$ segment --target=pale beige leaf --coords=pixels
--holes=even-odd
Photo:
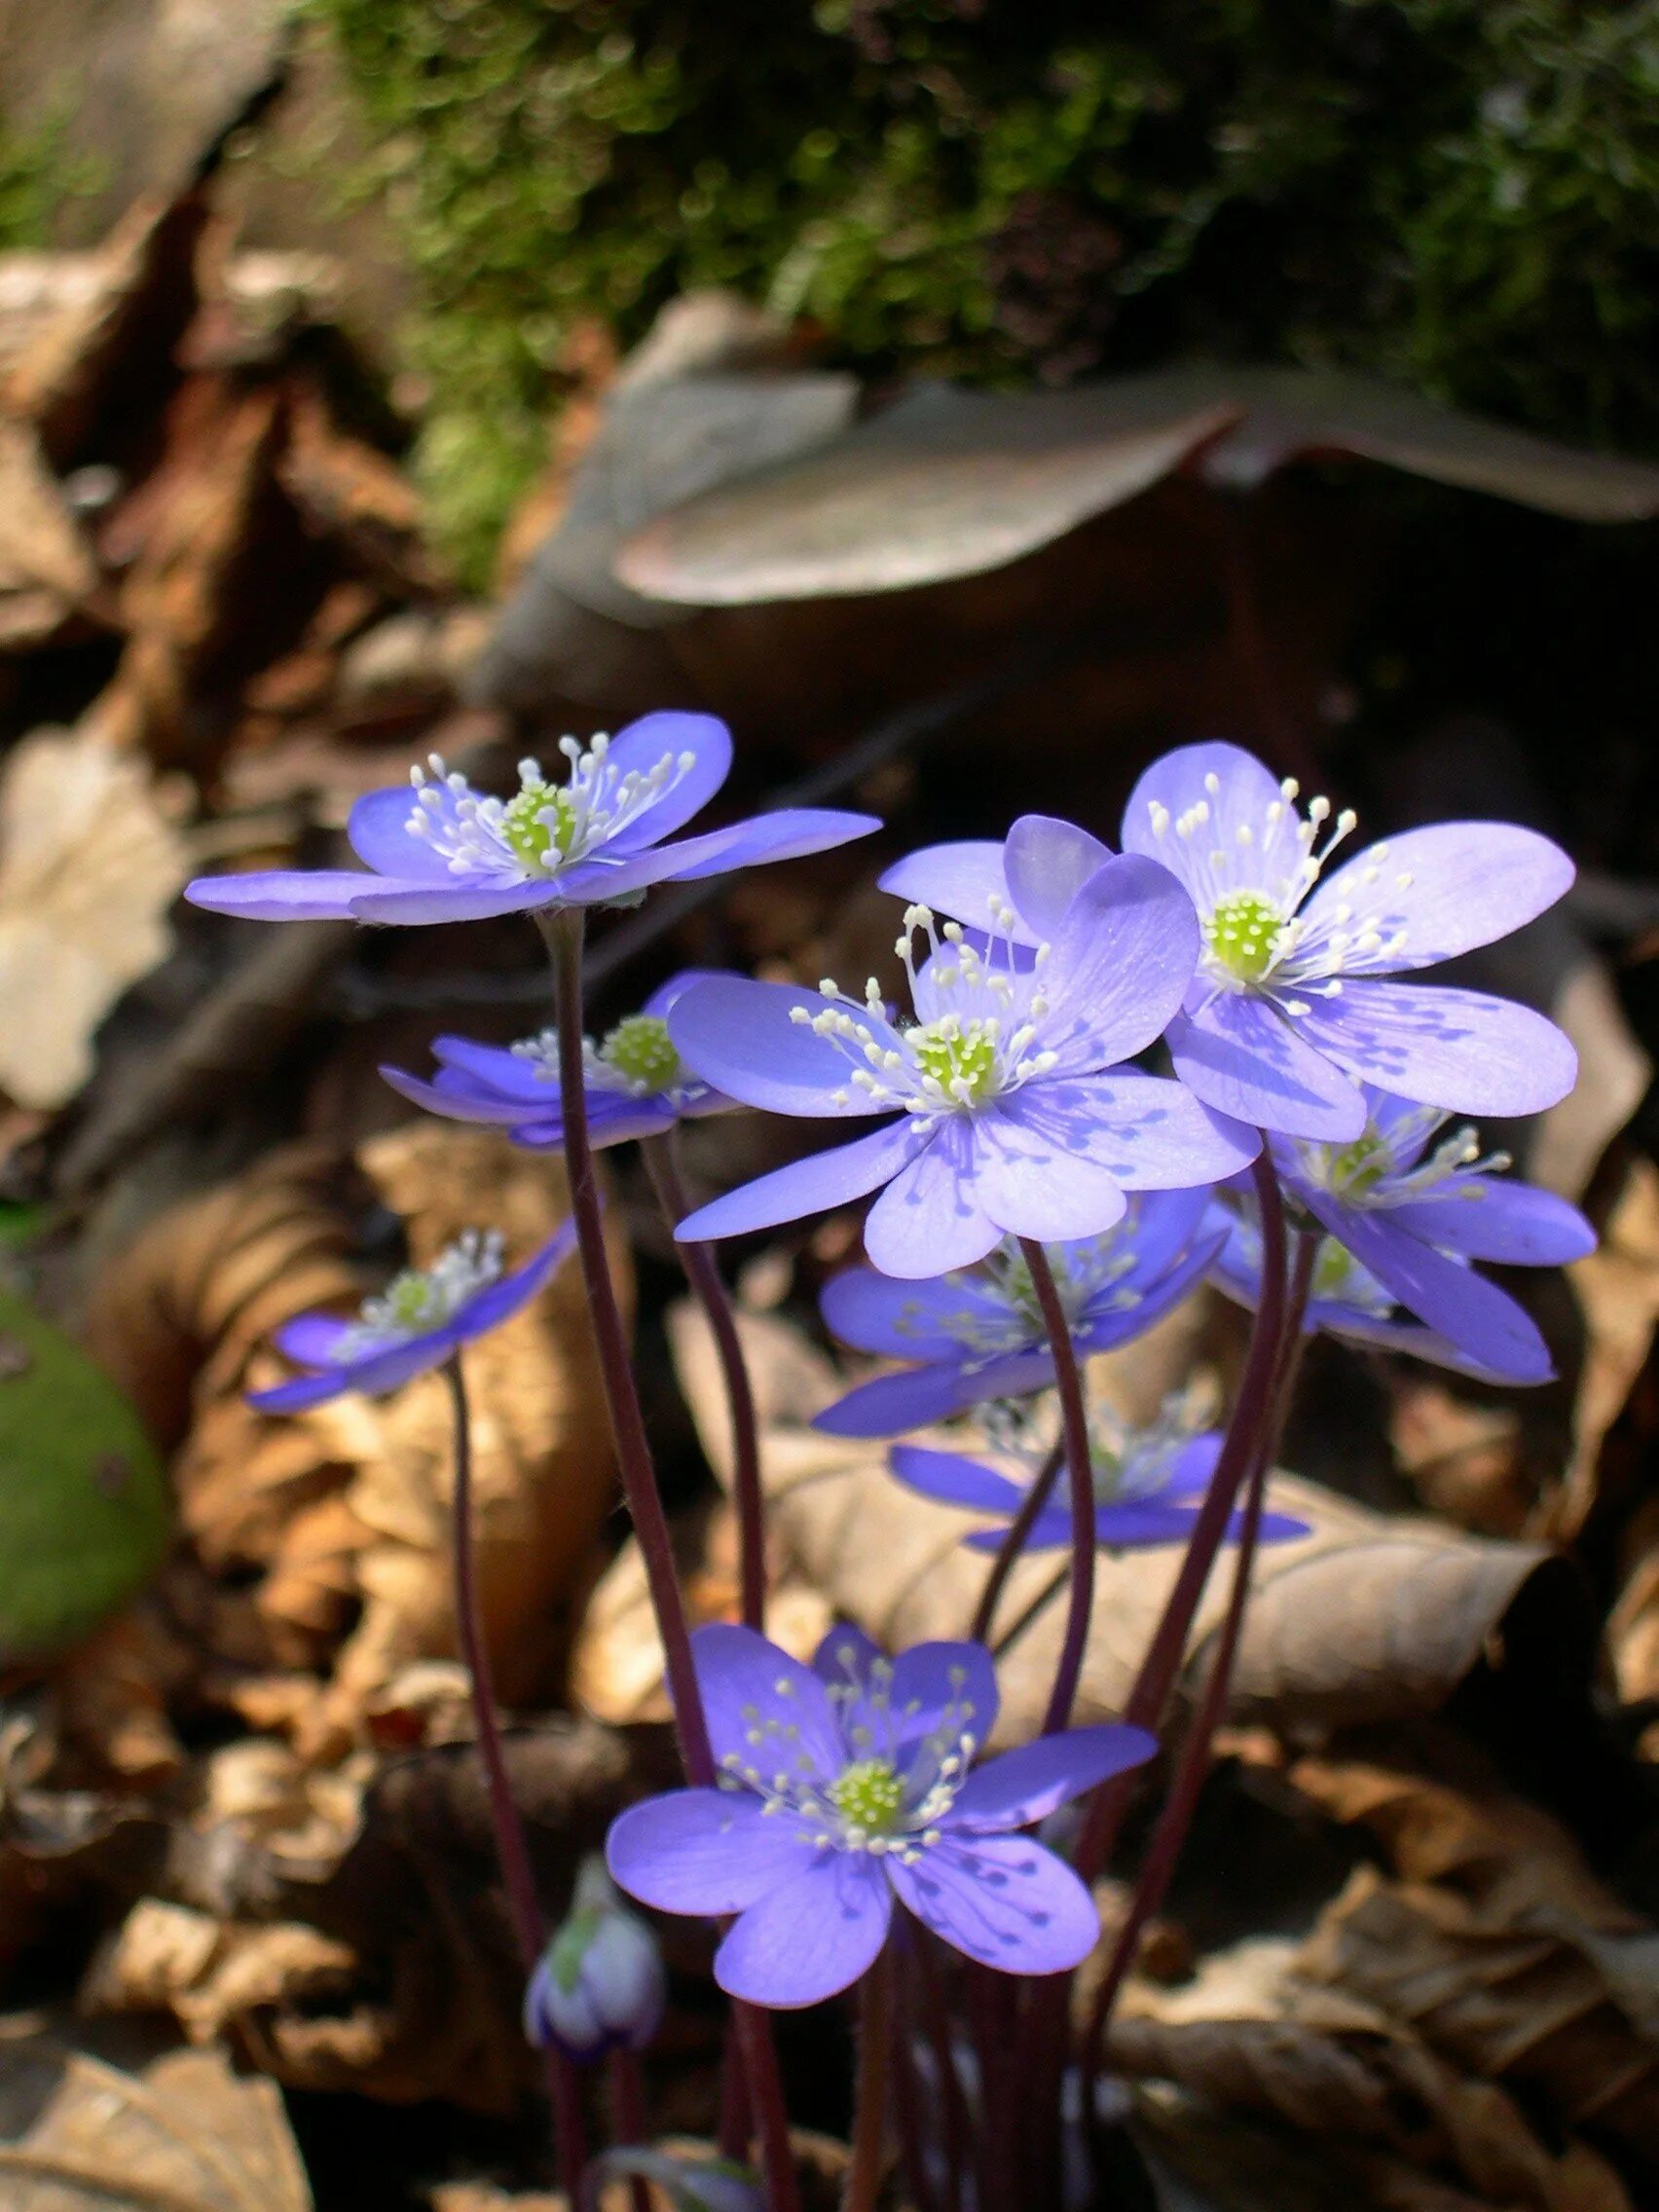
[[[45,729],[22,741],[9,756],[0,783],[0,1085],[22,1105],[50,1110],[77,1093],[92,1068],[92,1038],[101,1018],[124,989],[165,958],[172,939],[166,915],[189,869],[181,839],[159,807],[147,767],[90,737]]]

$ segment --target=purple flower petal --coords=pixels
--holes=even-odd
[[[1366,1118],[1365,1102],[1356,1086],[1267,1002],[1246,995],[1219,992],[1170,1024],[1167,1040],[1178,1076],[1206,1105],[1244,1124],[1324,1141],[1346,1142],[1362,1133]]]
[[[1070,900],[1045,974],[1050,1012],[1041,1024],[1043,1048],[1055,1052],[1058,1073],[1099,1069],[1128,1058],[1156,1041],[1178,1012],[1195,972],[1201,940],[1191,899],[1167,868],[1133,855],[1107,861]]]
[[[453,876],[443,883],[408,884],[365,876],[350,909],[353,917],[361,922],[402,926],[435,925],[495,917],[559,904],[562,897],[558,880],[543,877],[515,882],[505,877],[493,880]]]
[[[668,1017],[669,1035],[684,1065],[733,1098],[766,1111],[810,1118],[867,1118],[878,1110],[850,1080],[853,1070],[845,1051],[793,1015],[797,1009],[812,1018],[831,1010],[832,1003],[819,993],[794,986],[719,975],[691,985],[678,1000]],[[883,1051],[901,1049],[898,1033],[879,1015],[843,1008],[871,1032],[875,1045]]]
[[[852,1142],[778,1168],[701,1207],[675,1229],[681,1241],[712,1241],[800,1219],[855,1201],[902,1171],[929,1140],[907,1115]]]
[[[1366,971],[1379,975],[1424,968],[1509,935],[1556,903],[1571,885],[1575,871],[1567,855],[1547,837],[1509,823],[1458,822],[1419,829],[1359,853],[1322,882],[1303,909],[1305,948],[1321,940],[1335,927],[1346,927],[1351,938],[1357,916],[1373,921],[1385,946],[1370,956],[1346,952],[1344,975]],[[1387,941],[1400,930],[1406,939],[1399,950],[1387,950]],[[1348,908],[1348,922],[1338,924],[1336,908]]]
[[[1400,1095],[1453,1111],[1509,1118],[1543,1111],[1567,1094],[1576,1080],[1577,1060],[1572,1045],[1556,1025],[1532,1010],[1499,998],[1450,987],[1360,978],[1346,982],[1340,998],[1315,1000],[1299,1025],[1309,1041],[1349,1072]]]
[[[988,926],[993,902],[998,905],[1013,903],[1005,866],[1005,847],[987,839],[936,844],[911,854],[886,870],[878,879],[878,888],[909,903],[923,904],[938,913],[981,928]],[[1032,945],[1038,941],[1041,933],[1017,927],[1014,933],[1016,941]]]
[[[892,1887],[910,1913],[956,1949],[985,1965],[1013,1973],[1044,1974],[1064,1972],[1082,1962],[1098,1938],[1099,1927],[1093,1900],[1075,1873],[1042,1845],[1022,1837],[993,1836],[969,1840],[948,1836],[922,1852],[917,1862],[908,1866],[891,1854],[884,1862]]]
[[[1516,1302],[1467,1267],[1436,1251],[1389,1221],[1386,1214],[1344,1206],[1324,1192],[1309,1187],[1299,1192],[1305,1203],[1395,1299],[1481,1364],[1519,1382],[1546,1381],[1553,1372],[1548,1350],[1535,1325]]]
[[[993,1733],[1000,1706],[1000,1695],[991,1655],[982,1645],[969,1641],[934,1641],[911,1646],[894,1660],[890,1694],[896,1743],[903,1749],[937,1729],[946,1709],[953,1707],[981,1746]]]
[[[706,856],[690,857],[686,845],[667,849],[687,855],[687,862],[672,870],[676,880],[696,880],[740,867],[772,863],[823,852],[868,834],[881,827],[879,818],[856,812],[828,809],[778,808],[711,835],[725,842],[719,846],[711,843]]]
[[[1201,1496],[1207,1490],[1222,1450],[1224,1439],[1221,1432],[1215,1431],[1197,1436],[1181,1448],[1170,1466],[1164,1488],[1164,1494],[1173,1500]]]
[[[722,1942],[715,1958],[715,1979],[729,1995],[773,2009],[798,2009],[830,1998],[859,1979],[879,1954],[891,1921],[893,1897],[877,1862],[863,1853],[829,1851],[808,1870],[780,1885],[743,1913]]]
[[[299,1314],[273,1331],[273,1343],[285,1356],[303,1365],[321,1366],[330,1362],[341,1340],[353,1326],[351,1319],[328,1312],[314,1311]]]
[[[984,1834],[1029,1827],[1109,1778],[1149,1761],[1158,1750],[1157,1739],[1144,1729],[1117,1724],[1080,1727],[1045,1737],[998,1756],[973,1771],[940,1825],[947,1832]]]
[[[1114,858],[1111,848],[1086,830],[1060,819],[1030,814],[1014,821],[1005,843],[1002,859],[1010,896],[1018,916],[1039,940],[1056,941],[1072,901],[1102,866]]]
[[[1065,1088],[1067,1105],[1078,1126],[1093,1125],[1091,1163],[1127,1189],[1196,1188],[1222,1181],[1248,1166],[1260,1148],[1255,1130],[1210,1111],[1178,1083],[1128,1069],[1077,1078]],[[1043,1114],[1061,1087],[1047,1085],[1032,1091],[1032,1110],[1025,1118],[1043,1126]],[[1011,1118],[1017,1116],[1022,1100],[1018,1095],[1009,1103]]]
[[[987,1286],[968,1277],[943,1277],[928,1281],[903,1282],[866,1268],[853,1267],[832,1277],[820,1294],[820,1309],[827,1327],[841,1341],[865,1351],[917,1359],[962,1359],[964,1348],[959,1329],[950,1325],[971,1316],[995,1325],[1007,1310]]]
[[[1577,1208],[1554,1193],[1511,1180],[1458,1173],[1449,1177],[1420,1201],[1390,1206],[1387,1211],[1398,1225],[1437,1247],[1473,1259],[1504,1264],[1549,1266],[1573,1263],[1595,1249],[1597,1240],[1593,1228]]]
[[[931,1133],[924,1130],[909,1161],[894,1175],[866,1217],[864,1239],[866,1253],[879,1271],[907,1279],[924,1279],[977,1262],[993,1249],[1002,1234],[983,1209],[979,1184],[980,1151],[975,1140],[975,1124],[964,1115],[937,1122]]]
[[[812,1425],[825,1433],[847,1437],[875,1438],[902,1434],[950,1417],[977,1401],[977,1373],[947,1361],[877,1378],[857,1386],[814,1417]],[[987,1370],[986,1396],[1009,1394],[1000,1385],[1000,1374]]]
[[[186,885],[183,895],[188,902],[203,909],[245,918],[270,919],[352,919],[354,899],[378,880],[363,870],[266,870],[200,877]]]
[[[688,969],[680,972],[653,990],[644,1003],[641,1011],[648,1016],[665,1020],[673,1008],[692,985],[717,978],[725,972],[706,969]]]
[[[1231,743],[1205,743],[1179,748],[1158,760],[1139,778],[1125,808],[1123,827],[1123,849],[1157,860],[1171,868],[1198,898],[1205,895],[1208,852],[1236,849],[1244,828],[1260,852],[1268,809],[1283,802],[1279,783],[1256,757]],[[1286,834],[1279,868],[1267,870],[1262,888],[1272,894],[1295,883],[1303,847]],[[1208,812],[1203,835],[1188,840],[1173,829],[1182,816],[1200,806]],[[1165,809],[1170,823],[1161,836],[1153,827],[1153,808]]]
[[[535,1297],[576,1247],[576,1223],[572,1214],[524,1264],[484,1287],[456,1310],[451,1325],[455,1337],[467,1342],[494,1328]]]
[[[409,821],[420,811],[413,788],[407,783],[366,793],[354,802],[348,817],[347,834],[354,852],[366,866],[381,876],[406,882],[423,881],[454,882],[455,878],[446,860],[425,839],[410,833]]]
[[[656,800],[606,843],[608,851],[631,853],[673,833],[702,808],[725,783],[732,759],[732,739],[724,723],[708,715],[670,710],[650,713],[633,721],[611,738],[606,763],[615,773],[648,775],[667,756],[691,756],[693,764]]]
[[[767,1815],[760,1800],[745,1791],[699,1787],[655,1796],[626,1809],[611,1825],[607,1844],[607,1862],[615,1883],[641,1901],[662,1910],[694,1915],[715,1915],[743,1910],[812,1864],[817,1855],[813,1843],[802,1836],[800,1823],[784,1815]]]
[[[972,1126],[971,1175],[974,1202],[994,1231],[1051,1243],[1104,1234],[1124,1217],[1128,1201],[1113,1171],[1090,1154],[1096,1147],[1113,1147],[1119,1131],[1103,1126],[1096,1100],[1115,1105],[1115,1093],[1097,1093],[1098,1078],[1082,1077],[1031,1085],[975,1118]]]
[[[442,1329],[350,1363],[342,1363],[322,1373],[301,1377],[269,1389],[247,1393],[247,1403],[259,1411],[276,1414],[304,1411],[342,1395],[358,1394],[374,1397],[387,1395],[417,1376],[441,1365],[456,1346],[454,1330]]]
[[[471,1084],[457,1080],[445,1081],[443,1072],[436,1081],[427,1081],[385,1063],[377,1071],[392,1089],[415,1105],[444,1117],[488,1125],[507,1126],[557,1111],[557,1093],[550,1102],[545,1098],[534,1105],[521,1098],[487,1094]]]
[[[718,1623],[699,1628],[692,1636],[693,1659],[716,1762],[736,1772],[756,1767],[767,1779],[785,1765],[794,1774],[803,1758],[815,1773],[832,1777],[844,1762],[840,1734],[821,1679],[756,1631],[733,1624]]]
[[[1019,1509],[1025,1493],[1007,1477],[966,1456],[918,1447],[899,1446],[888,1455],[892,1473],[908,1488],[922,1495],[946,1504],[1012,1517]]]
[[[446,1034],[432,1040],[431,1054],[445,1069],[452,1069],[470,1079],[476,1088],[491,1094],[512,1096],[528,1104],[558,1108],[559,1083],[536,1062],[509,1049],[485,1045],[471,1039]]]
[[[885,1654],[879,1644],[853,1622],[838,1622],[823,1637],[812,1660],[813,1669],[826,1683],[839,1685],[849,1681],[862,1682],[866,1679],[872,1665],[885,1662]]]

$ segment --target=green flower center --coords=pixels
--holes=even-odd
[[[681,1079],[682,1071],[680,1057],[671,1039],[665,1018],[642,1014],[625,1017],[608,1033],[600,1049],[600,1058],[645,1093],[667,1090]]]
[[[448,1301],[425,1271],[406,1270],[393,1278],[381,1296],[385,1316],[391,1326],[416,1330],[447,1318]]]
[[[903,1787],[892,1764],[885,1758],[873,1757],[849,1764],[830,1787],[829,1798],[849,1826],[866,1833],[883,1834],[891,1831],[903,1801]]]
[[[505,805],[501,821],[501,834],[516,858],[532,873],[547,873],[569,857],[578,826],[578,810],[568,790],[528,778],[518,794]]]
[[[936,1082],[947,1097],[960,1104],[977,1104],[991,1095],[996,1088],[998,1033],[994,1023],[974,1018],[965,1027],[956,1015],[948,1015],[911,1030],[907,1039],[923,1076]]]
[[[1272,965],[1277,941],[1285,921],[1276,905],[1259,892],[1235,891],[1218,899],[1204,925],[1204,936],[1211,958],[1230,976],[1243,982],[1259,981]]]
[[[1334,1194],[1350,1198],[1363,1196],[1381,1182],[1393,1165],[1389,1150],[1374,1127],[1368,1129],[1345,1146],[1331,1148],[1326,1172],[1327,1185]]]

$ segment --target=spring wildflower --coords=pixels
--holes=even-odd
[[[1099,1930],[1093,1901],[1074,1872],[1043,1845],[1020,1833],[1109,1776],[1144,1762],[1157,1747],[1143,1730],[1106,1724],[1055,1734],[975,1766],[997,1716],[998,1691],[989,1653],[974,1642],[927,1642],[890,1661],[858,1630],[833,1628],[809,1670],[750,1629],[720,1625],[697,1630],[692,1646],[721,1786],[674,1791],[629,1808],[611,1827],[607,1856],[617,1884],[645,1902],[680,1914],[739,1916],[717,1951],[715,1977],[731,1995],[773,2008],[806,2007],[855,1982],[882,1949],[896,1899],[944,1940],[979,1962],[1014,1974],[1063,1972],[1088,1953]]]
[[[669,1014],[670,1031],[684,1062],[722,1092],[764,1110],[804,1117],[890,1117],[870,1135],[774,1171],[702,1208],[678,1229],[684,1239],[719,1239],[840,1205],[882,1190],[866,1223],[866,1251],[880,1272],[913,1280],[974,1264],[1010,1235],[1053,1242],[1101,1235],[1123,1218],[1129,1189],[1192,1188],[1236,1172],[1258,1149],[1255,1135],[1212,1114],[1179,1085],[1120,1064],[1160,1036],[1191,980],[1198,940],[1190,902],[1166,869],[1127,857],[1098,869],[1070,904],[1058,937],[1022,952],[1009,934],[1015,917],[1003,905],[990,918],[993,935],[977,946],[954,922],[938,931],[927,908],[908,907],[899,948],[907,968],[915,1019],[901,1026],[889,1018],[873,979],[860,1001],[827,983],[819,992],[727,977],[693,984]]]
[[[701,972],[686,971],[653,992],[638,1014],[625,1016],[599,1041],[584,1039],[584,1091],[590,1138],[594,1150],[662,1133],[680,1121],[735,1110],[736,1104],[694,1076],[681,1060],[668,1031],[667,1013]],[[506,1126],[515,1143],[531,1149],[562,1150],[565,1141],[556,1030],[546,1029],[507,1047],[489,1046],[454,1036],[438,1036],[431,1049],[440,1066],[430,1082],[387,1065],[380,1072],[402,1096],[446,1118]]]
[[[666,2006],[666,1976],[657,1940],[644,1919],[624,1906],[597,1854],[585,1859],[578,1872],[571,1911],[547,1946],[525,1991],[524,2019],[527,2038],[539,2048],[553,2042],[573,2058],[589,2062],[617,2047],[641,2050],[654,2038]]]
[[[866,1268],[848,1269],[829,1281],[820,1301],[830,1333],[860,1350],[917,1363],[861,1384],[817,1417],[814,1425],[835,1435],[891,1436],[949,1417],[990,1398],[1012,1398],[1045,1387],[1054,1380],[1052,1355],[1028,1269],[1016,1243],[1006,1238],[978,1270],[904,1283]],[[1219,1250],[1222,1235],[1209,1221],[1210,1193],[1202,1190],[1135,1193],[1121,1222],[1098,1236],[1045,1247],[1079,1359],[1130,1341],[1173,1309],[1201,1279]]]
[[[724,783],[733,756],[729,731],[713,717],[670,711],[646,715],[612,737],[560,741],[570,770],[564,782],[551,781],[534,758],[519,763],[520,790],[508,800],[479,793],[437,756],[411,771],[411,785],[372,792],[352,806],[346,833],[366,869],[274,870],[200,878],[186,888],[186,898],[211,910],[264,919],[335,918],[402,925],[437,923],[631,899],[660,881],[692,879],[834,847],[878,827],[873,817],[835,810],[781,809],[668,846],[660,842],[703,807]]]
[[[313,1372],[249,1395],[248,1403],[272,1414],[300,1411],[353,1391],[377,1397],[442,1364],[461,1345],[490,1331],[535,1297],[575,1246],[574,1223],[569,1220],[515,1272],[503,1272],[500,1234],[466,1231],[425,1270],[406,1269],[382,1293],[367,1300],[354,1319],[319,1310],[296,1317],[275,1331],[274,1343],[290,1360]]]

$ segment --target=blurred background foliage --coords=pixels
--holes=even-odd
[[[684,285],[722,283],[819,325],[831,357],[865,368],[1050,382],[1193,353],[1370,367],[1457,402],[1559,432],[1652,449],[1659,433],[1659,7],[1565,0],[1135,0],[1104,12],[1094,0],[824,0],[814,9],[757,0],[307,0],[337,43],[375,147],[349,188],[386,196],[424,293],[412,345],[432,393],[419,456],[446,535],[476,570],[537,458],[571,326],[597,316],[631,338]]]

